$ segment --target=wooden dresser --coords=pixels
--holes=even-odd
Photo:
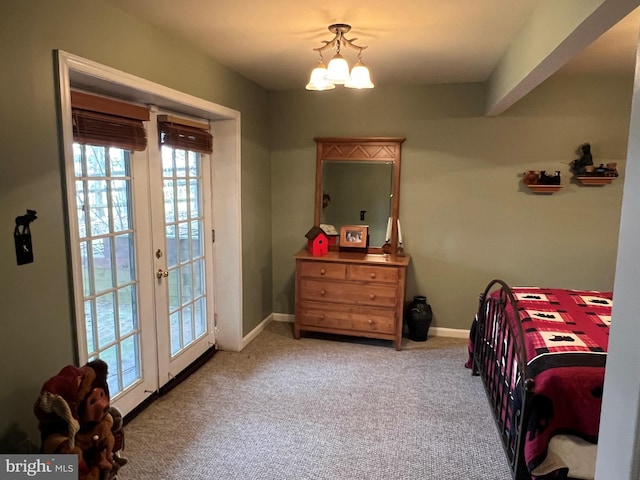
[[[311,256],[304,250],[296,255],[295,317],[294,336],[299,340],[301,331],[312,331],[392,340],[396,350],[401,350],[403,309],[405,294],[406,271],[410,260],[410,256],[400,257],[389,255],[331,251],[326,256]]]

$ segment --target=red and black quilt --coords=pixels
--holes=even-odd
[[[523,330],[529,377],[534,380],[533,395],[526,431],[524,449],[525,461],[530,472],[543,462],[546,456],[550,439],[558,434],[573,435],[592,443],[597,443],[612,304],[612,292],[517,287],[511,289],[518,302],[518,311]]]

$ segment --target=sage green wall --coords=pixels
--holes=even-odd
[[[606,78],[584,79],[553,77],[499,117],[484,117],[484,89],[482,84],[399,87],[382,87],[362,92],[343,89],[326,92],[294,91],[271,94],[272,187],[274,246],[274,311],[293,313],[294,253],[304,245],[304,234],[313,223],[315,160],[314,136],[406,136],[402,151],[400,214],[406,252],[413,257],[408,273],[407,300],[416,294],[426,294],[434,312],[434,326],[467,330],[477,305],[478,295],[491,278],[499,277],[512,284],[601,289],[613,288],[623,178],[619,178],[606,187],[582,187],[570,182],[569,165],[579,144],[591,141],[595,162],[617,161],[623,174],[633,78]],[[522,185],[521,174],[526,170],[560,170],[566,187],[554,195],[535,195]]]
[[[30,441],[37,442],[37,431],[32,409],[42,383],[66,364],[75,362],[73,327],[61,165],[56,119],[53,50],[59,49],[172,88],[241,111],[241,147],[244,315],[243,326],[245,334],[272,312],[270,173],[268,118],[268,93],[253,83],[233,73],[187,45],[101,1],[89,0],[21,0],[0,2],[0,50],[2,61],[0,77],[0,144],[3,150],[0,165],[0,299],[0,451],[25,451]],[[16,266],[12,235],[15,216],[25,213],[26,208],[38,211],[38,218],[31,226],[35,259],[33,264]]]

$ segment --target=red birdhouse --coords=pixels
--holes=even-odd
[[[310,255],[315,256],[320,256],[328,254],[329,239],[326,233],[318,226],[314,226],[305,235],[308,240],[308,244],[307,248]]]

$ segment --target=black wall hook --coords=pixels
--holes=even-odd
[[[15,221],[14,235],[17,264],[21,265],[33,262],[33,257],[32,242],[30,228],[30,223],[37,220],[36,211],[27,209],[26,215],[16,216]]]

